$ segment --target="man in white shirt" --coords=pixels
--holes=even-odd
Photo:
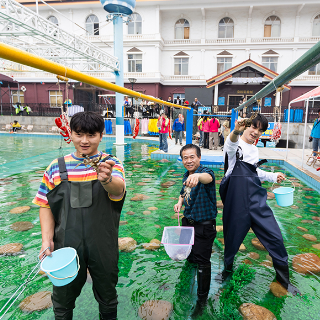
[[[264,161],[259,161],[259,157],[258,148],[253,144],[263,133],[268,128],[268,121],[263,115],[258,114],[249,127],[246,127],[245,119],[240,121],[236,121],[235,128],[226,139],[224,147],[225,163],[225,176],[221,183],[219,192],[224,205],[223,214],[224,239],[225,243],[224,259],[225,269],[216,279],[222,282],[232,273],[234,257],[238,251],[241,244],[251,227],[258,238],[267,250],[272,258],[274,268],[276,272],[276,280],[286,289],[294,295],[301,292],[289,282],[288,256],[283,241],[281,232],[271,209],[266,203],[267,197],[267,192],[265,188],[261,187],[261,181],[280,182],[285,179],[285,175],[280,172],[274,173],[270,172],[266,172],[258,168]]]

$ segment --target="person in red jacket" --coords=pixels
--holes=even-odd
[[[211,118],[209,122],[209,149],[212,150],[212,149],[217,150],[219,143],[218,129],[220,128],[220,124],[219,120],[213,117]],[[213,145],[213,140],[214,142],[214,148]]]
[[[161,115],[157,123],[157,127],[160,128],[159,133],[159,142],[160,140],[159,150],[166,153],[168,152],[168,145],[167,140],[169,132],[169,126],[170,122],[166,115],[164,111],[162,111]]]

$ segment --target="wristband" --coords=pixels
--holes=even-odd
[[[235,130],[234,129],[233,134],[238,135],[239,135],[243,132]]]
[[[110,181],[104,182],[100,182],[104,185],[106,185],[110,183],[111,181],[112,183],[112,175],[109,180]]]

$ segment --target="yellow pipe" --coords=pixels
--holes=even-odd
[[[54,62],[49,60],[16,48],[14,47],[0,42],[0,57],[4,59],[12,61],[25,65],[48,72],[65,77],[89,84],[98,87],[116,92],[137,98],[143,99],[172,107],[181,108],[190,110],[190,108],[178,105],[155,98],[151,96],[145,95],[135,91],[128,89],[122,87],[100,79],[87,75],[83,73]]]

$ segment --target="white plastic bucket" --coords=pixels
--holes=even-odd
[[[41,270],[47,274],[53,285],[58,286],[63,286],[68,284],[74,280],[77,276],[78,272],[80,268],[79,262],[79,258],[75,249],[70,247],[65,247],[52,252],[52,256],[47,256],[42,262],[40,266]]]
[[[164,246],[167,253],[172,260],[177,261],[181,261],[186,259],[189,255],[191,251],[192,247],[194,243],[194,227],[189,227],[174,226],[170,227],[164,227],[164,229],[161,242]]]

